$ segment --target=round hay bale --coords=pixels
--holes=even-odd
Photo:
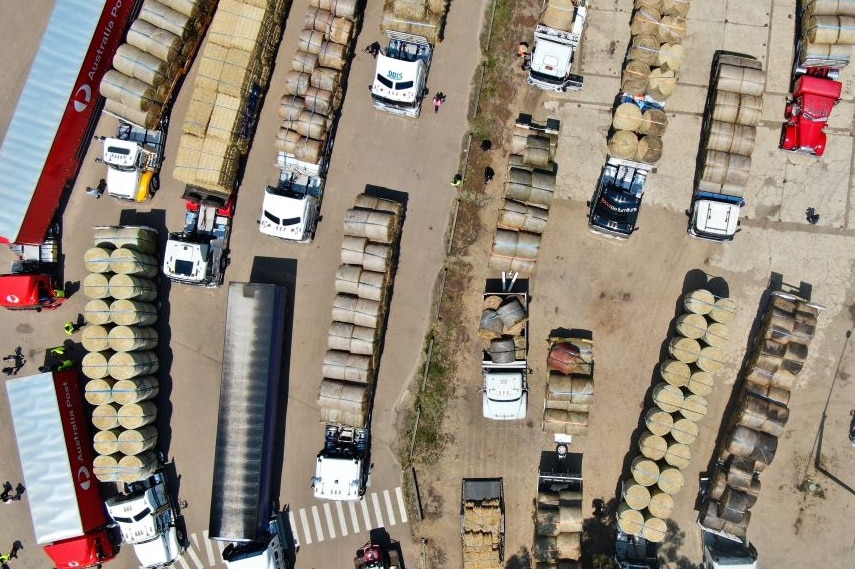
[[[749,126],[755,126],[760,122],[763,104],[762,97],[726,91],[717,91],[715,94],[712,116],[713,120]]]
[[[650,65],[640,60],[629,60],[625,66],[622,73],[621,91],[634,95],[639,96],[645,94],[648,84],[648,77],[650,73]]]
[[[803,36],[809,43],[824,44],[837,44],[850,45],[855,44],[855,17],[851,16],[831,15],[816,15],[808,18],[803,24]]]
[[[126,483],[139,482],[151,476],[157,468],[158,462],[156,454],[152,451],[148,451],[137,455],[124,455],[119,461],[118,467],[119,471],[119,478]]]
[[[118,462],[122,456],[120,453],[109,455],[96,455],[93,462],[93,472],[98,480],[105,483],[110,482],[119,482]]]
[[[110,296],[109,287],[109,275],[98,273],[90,273],[84,277],[82,287],[85,296],[90,299],[105,299]]]
[[[657,136],[648,135],[640,138],[638,142],[636,153],[636,160],[648,164],[653,164],[659,161],[661,158],[663,150],[663,144],[661,138]]]
[[[689,12],[690,2],[689,0],[662,0],[661,5],[661,13],[664,15],[668,15],[679,16],[685,18]],[[658,516],[660,517],[667,518],[667,516]]]
[[[298,53],[303,52],[317,56],[319,53],[325,37],[324,33],[310,29],[305,29],[300,32],[298,43]],[[316,64],[318,60],[316,56],[315,60]],[[311,68],[314,69],[316,65]]]
[[[673,93],[677,84],[676,73],[672,70],[666,70],[659,67],[651,70],[649,78],[649,85],[647,93],[652,98],[657,101],[662,102],[666,101]]]
[[[345,235],[356,237],[364,237],[372,241],[387,244],[392,243],[397,234],[398,224],[398,218],[394,215],[387,212],[350,209],[345,212],[344,231]]]
[[[658,54],[658,66],[665,71],[675,72],[679,70],[683,67],[685,60],[685,48],[679,44],[667,43],[660,46]]]
[[[651,486],[655,484],[660,475],[659,467],[656,462],[643,456],[638,456],[631,462],[631,470],[634,480],[638,483],[644,486]]]
[[[128,44],[122,44],[117,49],[112,61],[114,69],[126,75],[140,80],[148,84],[156,87],[167,81],[172,72],[168,64],[154,56]]]
[[[712,373],[719,371],[724,366],[724,353],[717,347],[709,346],[702,348],[697,360],[696,364],[701,370]]]
[[[642,34],[633,36],[627,56],[628,60],[641,62],[651,67],[657,64],[659,57],[660,42],[654,34]]]
[[[691,460],[691,451],[689,446],[681,443],[674,443],[669,445],[664,455],[665,461],[670,465],[680,469],[684,469],[687,468]]]
[[[118,438],[122,431],[122,429],[116,428],[118,429],[102,430],[96,431],[93,438],[93,447],[97,454],[102,455],[111,455],[119,452]]]
[[[645,7],[635,11],[632,17],[630,26],[632,36],[645,35],[656,35],[660,26],[661,15],[657,9]]]
[[[698,341],[694,339],[678,336],[674,336],[669,343],[668,350],[671,355],[678,360],[685,363],[693,363],[697,361],[701,351],[701,347]]]
[[[110,256],[110,267],[112,271],[118,274],[134,275],[149,278],[151,278],[157,275],[159,266],[156,257],[139,252],[132,249],[120,248],[113,250]]]
[[[665,382],[660,382],[653,387],[653,400],[657,407],[666,412],[671,413],[675,412],[681,408],[684,397],[680,388],[669,384]]]
[[[149,425],[138,429],[132,429],[126,430],[119,435],[118,443],[119,451],[126,455],[136,455],[148,450],[154,448],[158,440],[158,429],[153,425]]]
[[[142,19],[156,26],[166,30],[182,38],[186,38],[195,30],[193,19],[184,14],[170,8],[163,3],[155,0],[147,0],[143,5],[140,10],[138,18]]]
[[[684,475],[679,469],[672,467],[665,467],[659,474],[657,485],[659,489],[668,494],[674,495],[684,486]]]
[[[157,407],[152,401],[143,401],[142,402],[124,405],[118,410],[117,417],[121,426],[126,429],[137,429],[155,421],[157,414]]]
[[[108,403],[96,406],[92,413],[92,422],[95,427],[100,430],[109,430],[117,428],[120,426],[118,415],[120,407],[114,403]]]
[[[748,126],[717,121],[712,121],[707,140],[707,149],[747,156],[751,156],[754,148],[756,133],[756,128],[752,126]]]
[[[671,431],[671,435],[677,442],[689,445],[692,444],[699,434],[699,429],[696,423],[686,418],[682,418],[675,421]]]
[[[115,324],[125,326],[150,326],[157,322],[158,314],[157,308],[154,304],[132,300],[119,299],[112,302],[110,306],[110,318]]]
[[[650,502],[648,506],[648,509],[651,514],[657,518],[666,519],[670,518],[674,508],[674,501],[673,496],[660,490],[654,490],[651,494]]]
[[[512,363],[515,359],[516,349],[512,338],[497,338],[490,341],[489,347],[487,351],[492,362],[496,364],[507,364]]]
[[[523,163],[528,166],[543,168],[548,168],[551,163],[550,149],[526,147],[523,153]]]
[[[544,425],[549,432],[560,432],[566,434],[583,434],[587,431],[588,421],[588,414],[547,408],[544,412]]]
[[[341,81],[341,70],[318,66],[311,74],[310,81],[310,85],[320,89],[335,91],[338,87]]]
[[[729,326],[716,322],[712,322],[708,327],[702,339],[708,346],[721,347],[728,342],[730,331]]]
[[[687,384],[687,387],[690,392],[701,397],[708,397],[713,391],[715,386],[713,377],[710,373],[703,371],[697,371],[691,375]]]
[[[112,396],[114,401],[122,405],[126,405],[142,401],[154,399],[159,392],[159,381],[153,376],[142,376],[115,382],[112,389]]]
[[[579,531],[570,533],[560,533],[557,537],[557,554],[559,559],[579,559],[581,556],[581,526]]]
[[[618,506],[617,515],[617,523],[619,528],[625,533],[629,535],[639,535],[643,528],[644,518],[642,513],[637,510],[633,509],[626,503],[622,503]]]
[[[112,393],[112,387],[115,382],[112,378],[99,378],[89,380],[85,386],[85,398],[87,402],[94,406],[102,405],[113,402]]]
[[[667,525],[664,519],[652,516],[650,516],[645,519],[642,530],[642,536],[649,542],[658,543],[663,541],[667,533]]]
[[[84,254],[84,265],[87,271],[91,273],[110,273],[110,250],[100,247],[94,247],[86,250]]]
[[[664,436],[671,432],[674,422],[673,417],[670,413],[657,408],[650,408],[645,415],[645,424],[650,432],[660,436]]]
[[[676,331],[683,337],[694,339],[701,339],[706,332],[708,327],[706,318],[703,315],[690,313],[679,316],[676,325]]]
[[[127,379],[155,373],[159,367],[157,355],[151,351],[140,351],[136,352],[118,352],[113,354],[110,358],[108,364],[109,374],[116,379]]]
[[[715,304],[715,298],[712,293],[704,289],[698,289],[685,294],[683,298],[683,306],[687,313],[707,315],[711,311]]]
[[[304,98],[304,103],[307,109],[314,112],[329,116],[333,113],[336,107],[336,92],[320,89],[313,87],[309,87]]]
[[[109,348],[109,331],[108,327],[88,325],[83,328],[82,333],[81,342],[84,348],[88,352],[97,352],[105,350]]]
[[[545,229],[548,218],[548,210],[534,206],[511,200],[505,200],[499,214],[497,226],[503,228],[542,234]]]
[[[84,309],[84,320],[89,326],[110,324],[110,315],[109,304],[103,299],[94,299],[87,302]],[[86,348],[88,352],[93,350]],[[86,333],[84,328],[84,338]]]
[[[301,73],[311,73],[318,65],[318,58],[317,53],[312,53],[308,51],[298,50],[292,60],[291,69]],[[280,114],[280,118],[285,118]],[[314,34],[319,32],[310,32]]]
[[[126,42],[130,45],[138,48],[142,51],[150,54],[165,62],[171,64],[177,61],[181,54],[182,38],[164,29],[138,18],[131,25],[126,37]]]
[[[329,28],[328,35],[330,40],[336,43],[344,45],[350,45],[354,30],[354,22],[346,17],[335,17]]]
[[[674,15],[666,15],[661,18],[660,26],[657,29],[657,36],[662,43],[681,44],[687,33],[687,21],[685,17]]]
[[[102,352],[90,352],[83,357],[81,364],[81,369],[83,373],[87,378],[94,379],[104,378],[108,376],[108,361],[114,352],[107,350]]]
[[[156,299],[158,295],[158,291],[156,282],[152,280],[125,274],[115,274],[110,277],[109,284],[109,294],[115,299],[149,302]]]
[[[370,384],[373,382],[375,372],[374,367],[373,357],[340,351],[327,351],[324,357],[323,364],[323,376],[330,379],[335,379],[357,383]]]
[[[707,413],[708,405],[705,398],[694,394],[690,394],[684,398],[683,404],[679,411],[682,416],[694,422],[701,420]]]
[[[659,369],[660,375],[663,380],[672,385],[679,387],[685,386],[691,375],[691,370],[689,365],[680,361],[671,359],[667,359],[660,364]]]
[[[721,298],[716,301],[714,306],[708,315],[708,317],[717,322],[724,324],[730,324],[735,318],[737,309],[736,302],[730,298]]]
[[[116,326],[110,330],[108,340],[110,348],[118,352],[127,352],[143,350],[150,350],[157,347],[158,339],[158,335],[156,329],[152,327],[130,326]]]
[[[666,440],[662,436],[656,435],[648,431],[641,434],[639,441],[639,449],[643,456],[652,460],[659,460],[663,458],[668,447]]]
[[[650,8],[648,9],[660,10],[662,4],[662,0],[635,0],[634,5],[635,9]]]
[[[311,83],[311,74],[307,72],[294,71],[292,70],[285,76],[285,94],[288,95],[304,96]],[[316,68],[311,72],[313,73],[318,70]]]
[[[644,111],[639,127],[640,134],[652,135],[660,138],[666,131],[668,124],[668,119],[665,111],[652,107]]]
[[[100,92],[104,97],[138,111],[144,111],[163,102],[163,98],[159,96],[155,87],[112,69],[104,74],[100,84]]]
[[[284,95],[280,100],[280,104],[278,110],[278,117],[284,120],[283,125],[280,130],[284,129],[283,138],[288,136],[287,132],[292,132],[288,127],[291,121],[297,119],[302,111],[306,108],[304,98],[293,95]],[[277,140],[280,138],[277,132]]]
[[[626,159],[631,159],[635,157],[638,149],[638,138],[635,132],[628,130],[618,130],[611,138],[608,144],[609,150],[609,154],[617,158]]]
[[[637,483],[633,480],[624,481],[624,489],[623,498],[626,504],[631,508],[635,510],[642,510],[648,506],[651,496],[649,489],[645,486]]]
[[[721,64],[719,67],[719,73],[717,79],[716,87],[718,91],[730,91],[741,94],[751,95],[757,97],[762,97],[765,91],[766,75],[762,69],[757,69],[728,64]]]
[[[616,108],[612,122],[612,126],[619,131],[624,130],[635,131],[639,129],[642,119],[642,110],[634,103],[628,102],[621,104]]]
[[[347,61],[348,50],[346,45],[328,41],[324,41],[320,49],[318,55],[318,62],[321,66],[339,70],[343,69]]]

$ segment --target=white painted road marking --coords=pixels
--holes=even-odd
[[[408,523],[408,518],[406,508],[406,504],[403,496],[401,487],[396,487],[395,491],[398,502],[399,509],[402,523]]]
[[[330,539],[336,539],[336,534],[335,529],[332,517],[330,503],[326,501],[323,505],[324,513],[327,524]]]
[[[308,521],[305,509],[299,509],[303,531],[303,535],[305,539],[306,544],[311,544],[312,542]]]
[[[343,509],[342,503],[337,501],[335,504],[336,509],[339,522],[339,526],[341,531],[341,536],[347,536],[348,534],[346,522]]]
[[[190,569],[190,568],[185,559],[183,555],[179,557],[178,558],[178,563],[182,568],[183,569]]]
[[[209,538],[209,534],[208,530],[204,530],[202,534],[206,549],[208,560],[210,565],[216,565],[217,561],[214,555],[213,546]]]
[[[351,520],[354,529],[354,533],[359,533],[359,525],[357,516],[356,511],[356,507],[355,502],[351,501],[347,503],[350,512]]]
[[[288,514],[290,527],[293,537],[295,547],[299,547],[300,543],[297,534],[297,530],[295,520],[294,512],[289,510]]]
[[[314,524],[316,532],[317,541],[320,542],[324,541],[324,536],[321,524],[319,513],[317,506],[312,506],[311,509],[313,517]]]
[[[396,522],[390,494],[388,490],[384,490],[383,493],[385,503],[389,520],[389,525],[393,526],[396,525]]]
[[[190,557],[197,569],[205,569],[205,566],[203,565],[194,548],[191,547],[187,549],[187,553]],[[193,534],[193,541],[196,542],[196,546],[198,547],[198,542],[196,538],[196,534]]]
[[[383,518],[379,503],[379,499],[377,494],[373,492],[372,497],[372,501],[374,508],[375,513],[377,522],[377,526],[372,526],[372,529],[379,528],[384,526]]]
[[[367,499],[360,500],[360,505],[362,510],[364,523],[366,532],[372,528],[371,522],[369,516],[367,504]]]

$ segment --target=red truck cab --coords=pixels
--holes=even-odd
[[[0,306],[12,310],[31,310],[54,309],[60,306],[65,300],[64,291],[55,289],[52,277],[47,274],[36,274],[20,273],[14,274],[0,275]]]
[[[784,125],[780,147],[784,150],[797,152],[822,157],[826,146],[826,135],[824,131],[833,108],[840,100],[842,84],[823,73],[819,74],[806,74],[799,76],[795,83],[792,98],[787,104],[785,112],[786,123]]]

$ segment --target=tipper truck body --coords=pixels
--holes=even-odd
[[[735,82],[729,79],[733,74],[749,72],[762,75],[762,63],[752,56],[719,51],[715,54],[701,134],[698,164],[696,171],[692,201],[689,213],[688,233],[693,237],[716,242],[731,242],[739,230],[741,209],[745,204],[744,197],[756,132],[756,125],[760,118],[759,107],[755,113],[738,113],[734,116],[728,116],[729,99],[735,99],[747,106],[755,101],[762,106],[762,97],[739,91],[743,82]],[[727,174],[721,177],[719,164],[722,160],[732,166],[733,170],[745,170],[745,175]]]
[[[93,475],[94,455],[79,377],[76,371],[63,371],[16,378],[5,382],[36,540],[57,569],[67,569],[99,566],[117,555],[118,549],[116,536],[112,535],[100,485]]]
[[[463,569],[499,569],[504,567],[504,535],[505,531],[503,478],[464,479],[462,483],[461,518],[461,531],[463,546]]]
[[[209,527],[210,540],[229,542],[223,551],[223,559],[231,569],[288,569],[287,540],[284,535],[281,514],[274,505],[272,481],[278,422],[283,414],[280,405],[280,387],[284,370],[282,356],[287,336],[285,324],[288,310],[286,293],[281,287],[270,284],[246,283],[229,284],[219,409]]]
[[[534,45],[529,68],[528,83],[541,89],[552,91],[580,90],[583,86],[584,78],[577,73],[579,65],[579,54],[588,8],[589,0],[544,0],[539,21],[534,32]]]
[[[513,279],[510,286],[503,288],[495,281],[488,281],[484,297],[484,310],[481,323],[482,327],[492,325],[484,321],[485,317],[494,320],[497,328],[501,322],[501,331],[484,350],[482,355],[483,397],[483,417],[495,420],[514,420],[526,418],[528,397],[527,325],[528,307],[527,280],[519,281]],[[511,292],[515,283],[522,292]]]

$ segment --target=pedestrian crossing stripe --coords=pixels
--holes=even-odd
[[[377,528],[409,523],[403,492],[399,486],[392,491],[385,490],[367,495],[359,502],[325,502],[296,510],[291,509],[287,510],[287,517],[294,540],[294,546],[299,547],[359,534]],[[207,529],[203,531],[191,534],[187,550],[177,560],[177,566],[181,569],[205,569],[212,568],[223,569],[222,553],[227,543],[220,541],[209,540]]]

